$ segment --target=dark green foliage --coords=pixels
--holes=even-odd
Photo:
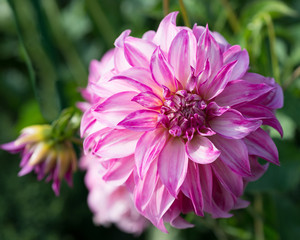
[[[124,29],[132,29],[132,35],[139,37],[147,30],[156,29],[163,16],[162,1],[158,0],[43,0],[0,0],[0,103],[1,118],[0,123],[0,143],[8,142],[16,138],[23,127],[34,124],[49,122],[55,119],[63,108],[71,106],[81,100],[78,87],[84,87],[87,81],[89,63],[91,59],[100,59],[104,52],[113,47],[114,40]],[[234,218],[214,220],[207,216],[203,218],[187,216],[189,220],[195,224],[195,228],[184,230],[170,229],[170,235],[165,235],[152,227],[137,239],[168,239],[177,240],[181,239],[256,240],[291,240],[298,239],[300,235],[300,71],[300,2],[296,0],[245,0],[186,0],[184,2],[192,24],[196,21],[200,26],[208,23],[211,30],[220,32],[232,44],[239,44],[249,51],[251,70],[267,76],[272,76],[284,87],[285,105],[277,114],[283,126],[285,134],[281,140],[279,134],[271,131],[273,137],[279,150],[281,167],[270,165],[266,174],[259,180],[248,185],[244,198],[252,203],[247,209],[234,211]],[[39,239],[43,240],[106,239],[133,239],[137,237],[120,232],[116,227],[107,228],[94,226],[91,213],[86,203],[87,193],[84,184],[84,173],[78,171],[74,177],[74,188],[70,189],[63,183],[60,197],[56,198],[51,189],[51,184],[37,181],[33,173],[21,178],[17,177],[19,157],[0,151],[0,240],[26,240]],[[179,10],[179,1],[170,0],[169,11]],[[182,15],[178,15],[177,24],[183,25]]]

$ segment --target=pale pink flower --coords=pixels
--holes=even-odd
[[[165,17],[160,24],[157,31],[146,32],[142,38],[131,37],[129,30],[124,31],[115,42],[115,48],[99,62],[92,62],[88,88],[85,96],[91,106],[86,108],[81,125],[81,134],[85,136],[84,147],[86,154],[93,153],[105,169],[104,180],[127,185],[129,190],[134,194],[135,207],[160,230],[165,231],[164,222],[168,222],[174,227],[183,228],[192,226],[179,215],[192,212],[202,217],[205,211],[214,217],[229,217],[232,209],[244,207],[249,204],[240,198],[248,181],[252,181],[260,177],[269,165],[260,165],[256,158],[262,158],[272,163],[279,164],[277,148],[268,133],[260,127],[266,125],[273,127],[282,135],[282,129],[273,112],[283,106],[283,97],[281,88],[273,79],[249,72],[249,57],[247,51],[236,45],[232,46],[219,34],[197,25],[192,29],[176,26],[176,11]]]
[[[80,161],[80,165],[82,169],[86,170],[85,183],[89,191],[88,196],[88,204],[94,215],[93,219],[95,224],[98,225],[108,226],[115,223],[122,231],[134,234],[141,234],[148,225],[150,223],[143,216],[139,214],[134,205],[133,198],[125,185],[116,185],[110,182],[106,182],[103,180],[101,174],[104,168],[98,162],[95,156],[89,154],[82,157]]]
[[[46,176],[46,181],[53,181],[52,188],[56,195],[59,195],[60,184],[62,179],[65,179],[70,186],[72,186],[72,175],[77,167],[77,160],[75,152],[70,141],[54,142],[51,136],[51,125],[32,125],[34,126],[27,127],[22,130],[21,134],[15,141],[0,145],[1,149],[14,153],[21,153],[22,159],[20,163],[21,170],[18,175],[23,176],[33,171],[37,174],[38,181],[42,179]]]

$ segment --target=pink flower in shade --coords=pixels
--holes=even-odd
[[[80,163],[81,168],[86,170],[85,183],[89,191],[88,198],[88,204],[94,215],[93,221],[97,225],[109,226],[112,223],[119,227],[122,231],[139,235],[148,226],[149,222],[141,215],[139,213],[134,206],[133,197],[130,193],[125,185],[116,185],[110,182],[106,182],[102,179],[101,172],[103,171],[103,167],[98,162],[94,155],[86,155],[81,158]]]
[[[34,126],[27,127],[22,130],[21,134],[15,141],[0,145],[1,149],[14,153],[21,153],[22,157],[20,164],[21,170],[18,175],[23,176],[33,171],[37,174],[38,181],[47,176],[46,181],[53,181],[52,188],[56,195],[59,195],[60,184],[62,179],[65,179],[70,186],[72,186],[72,173],[77,169],[77,159],[71,142],[67,141],[55,143],[51,137],[51,125],[32,125]]]
[[[260,127],[266,125],[273,127],[282,135],[282,129],[273,112],[283,106],[283,97],[281,88],[273,79],[249,72],[249,59],[247,51],[236,45],[232,46],[219,34],[197,25],[192,29],[176,26],[176,11],[165,17],[160,24],[157,31],[147,31],[141,39],[129,36],[130,30],[124,31],[115,42],[115,48],[109,51],[100,62],[95,61],[91,63],[89,83],[84,95],[89,102],[85,107],[85,112],[81,124],[81,133],[85,136],[84,147],[86,154],[93,153],[105,170],[103,176],[105,180],[127,185],[129,190],[134,194],[135,205],[139,212],[151,221],[159,230],[165,231],[164,222],[168,222],[179,229],[193,226],[184,220],[180,215],[192,212],[202,217],[205,211],[215,217],[229,217],[232,209],[246,207],[248,203],[240,198],[248,181],[257,180],[266,170],[269,164],[261,165],[257,159],[262,158],[274,164],[279,164],[277,148],[268,133]]]

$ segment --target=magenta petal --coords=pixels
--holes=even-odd
[[[242,195],[244,187],[243,180],[242,176],[239,175],[235,173],[230,169],[228,168],[226,164],[219,159],[219,160],[216,161],[211,165],[214,172],[216,176],[224,188],[232,193],[236,196],[238,197]]]
[[[268,161],[277,165],[280,165],[278,158],[278,151],[275,144],[271,138],[268,133],[267,133],[263,130],[259,128],[254,132],[253,132],[247,136],[244,140],[244,141],[248,148],[249,155],[255,155],[260,157]]]
[[[165,145],[168,136],[168,132],[164,129],[160,128],[153,131],[146,132],[142,135],[137,144],[135,152],[135,160],[138,174],[140,178],[144,178],[143,177],[147,172],[149,167],[152,162],[158,155],[161,151]]]
[[[135,149],[136,145],[137,142],[142,133],[140,133],[132,131],[125,129],[116,129],[114,130],[113,130],[108,134],[100,141],[99,148],[96,152],[97,155],[104,158],[121,158],[134,154]]]
[[[129,68],[130,66],[125,57],[124,52],[124,42],[125,40],[129,35],[131,31],[130,30],[126,30],[122,32],[122,33],[116,40],[114,44],[116,47],[114,53],[114,65],[116,70],[120,72],[125,70]]]
[[[249,161],[248,154],[248,150],[246,146],[242,140],[228,139],[223,138],[219,136],[214,136],[210,137],[210,139],[214,144],[221,152],[220,156],[219,157],[223,163],[227,165],[232,170],[236,173],[242,176],[250,176],[251,174]]]
[[[177,85],[176,81],[174,77],[174,71],[165,58],[159,47],[157,47],[157,48],[154,52],[152,57],[151,58],[150,68],[154,81],[160,86],[164,86],[168,87],[171,91],[176,91],[177,89]]]
[[[178,12],[171,12],[173,13],[169,13],[161,22],[157,30],[156,34],[153,39],[153,42],[158,45],[159,45],[161,49],[165,52],[168,52],[171,43],[178,32],[179,31],[177,27],[176,26],[176,18],[178,14]]]
[[[229,64],[223,66],[212,80],[206,82],[202,88],[201,91],[203,95],[204,99],[211,99],[219,94],[223,91],[227,84],[231,76],[232,71],[236,63],[235,60],[234,62],[228,63]],[[211,63],[212,65],[214,64],[212,63]]]
[[[8,143],[2,144],[0,145],[0,149],[7,151],[11,153],[16,153],[22,150],[23,149],[25,144],[20,145],[16,145],[15,142],[16,141],[13,141]]]
[[[179,81],[182,85],[184,88],[191,73],[190,62],[190,54],[189,39],[189,35],[187,30],[181,30],[176,36],[172,42],[169,52],[168,59],[174,70],[175,76]]]
[[[220,152],[213,144],[208,138],[200,136],[201,135],[195,135],[192,140],[187,142],[186,145],[186,152],[191,160],[197,163],[202,164],[207,164],[211,163],[216,160],[219,156]]]
[[[235,105],[235,109],[242,113],[244,117],[248,118],[255,119],[255,118],[263,120],[263,125],[267,125],[272,127],[279,132],[280,135],[283,136],[283,131],[282,127],[280,123],[273,112],[267,108],[263,106],[258,105],[251,103],[246,103],[248,104],[244,104],[236,106]]]
[[[184,181],[187,171],[188,162],[188,158],[186,153],[184,144],[180,138],[175,138],[171,137],[161,152],[158,158],[158,170],[160,178],[162,182],[173,196],[176,197],[180,187]]]
[[[230,80],[233,80],[241,78],[248,70],[249,66],[249,56],[247,51],[246,50],[242,50],[241,51],[240,46],[237,45],[230,47],[223,55],[224,64],[231,63],[229,62],[236,61],[236,63],[233,69]]]
[[[163,103],[160,97],[155,94],[152,92],[142,92],[133,98],[132,101],[139,103],[142,106],[151,109],[159,110],[161,107]]]
[[[135,92],[120,92],[108,98],[102,103],[94,107],[93,112],[94,117],[100,122],[105,124],[110,127],[114,127],[129,114],[132,112],[142,108],[142,106],[141,106],[135,102],[131,101],[132,98],[138,94]]]
[[[251,155],[253,156],[249,156],[250,163],[252,176],[248,177],[246,177],[245,181],[255,181],[257,180],[265,173],[269,166],[269,163],[262,165],[258,162],[258,157]]]
[[[225,138],[234,139],[239,139],[243,138],[261,126],[262,122],[261,120],[256,120],[248,119],[244,118],[242,114],[234,109],[230,109],[220,116],[212,118],[209,122],[209,124],[212,129],[212,130],[225,137]]]
[[[244,80],[235,80],[230,82],[229,82],[225,89],[215,98],[215,101],[218,105],[223,106],[230,106],[234,105],[248,101],[248,102],[253,100],[266,93],[272,89],[273,88],[265,84],[252,84]]]
[[[150,59],[156,47],[156,45],[149,41],[142,39],[132,37],[128,37],[125,39],[124,46],[124,53],[127,60],[130,65],[134,67],[140,67],[149,68]]]
[[[157,118],[159,113],[155,111],[149,110],[139,110],[129,114],[125,119],[121,121],[118,125],[134,131],[150,131],[155,129],[157,125]]]
[[[103,176],[103,180],[112,182],[115,184],[120,185],[126,182],[133,170],[134,166],[134,159],[133,155],[124,158],[114,159],[110,160],[110,162],[109,166],[105,172]]]
[[[184,182],[181,187],[182,192],[189,198],[191,199],[196,215],[203,216],[203,203],[202,192],[200,182],[200,177],[199,173],[198,164],[195,163],[191,161],[189,161],[188,166],[188,174],[187,174]]]

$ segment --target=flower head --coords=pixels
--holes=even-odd
[[[143,216],[139,214],[134,205],[132,194],[130,193],[125,185],[116,185],[110,182],[106,182],[101,178],[101,174],[103,171],[103,167],[98,162],[94,155],[89,154],[82,157],[80,161],[80,167],[86,171],[85,179],[85,183],[89,191],[88,198],[88,204],[94,215],[94,223],[98,225],[108,226],[113,223],[117,225],[122,230],[128,233],[139,234],[148,226],[148,221]]]
[[[87,154],[92,152],[99,160],[106,172],[103,176],[107,181],[116,181],[121,184],[127,184],[134,195],[135,205],[140,212],[161,230],[165,231],[164,222],[169,222],[174,227],[183,228],[192,226],[179,215],[183,213],[194,212],[201,217],[206,211],[214,217],[229,217],[232,209],[244,207],[249,204],[240,198],[247,183],[260,177],[268,167],[257,162],[258,157],[279,165],[277,148],[266,131],[260,127],[266,125],[273,127],[282,135],[282,128],[274,114],[275,109],[282,107],[283,99],[281,88],[273,79],[249,72],[249,59],[247,51],[236,45],[232,46],[219,34],[197,25],[192,29],[176,26],[176,11],[165,17],[160,24],[158,30],[146,32],[141,39],[129,36],[130,30],[124,31],[115,42],[115,47],[99,62],[92,61],[88,86],[84,95],[89,102],[84,114],[81,125],[81,132],[85,137],[84,148]]]
[[[69,111],[64,111],[60,119],[56,121],[53,125],[35,125],[24,128],[21,132],[21,135],[14,141],[0,145],[1,149],[14,153],[21,153],[22,159],[20,163],[21,170],[18,175],[23,176],[33,171],[37,174],[38,181],[47,176],[46,181],[53,181],[52,188],[56,195],[58,195],[62,178],[66,180],[69,186],[72,186],[72,175],[77,167],[77,158],[72,143],[68,138],[71,132],[73,132],[77,117]]]

